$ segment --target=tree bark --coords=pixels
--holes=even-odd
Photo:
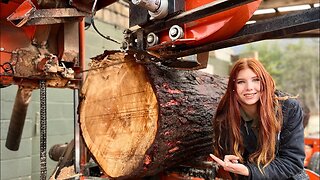
[[[191,160],[200,156],[207,155],[212,152],[212,119],[219,101],[225,91],[227,80],[218,76],[196,71],[189,71],[172,69],[153,63],[137,63],[132,56],[121,53],[110,54],[106,53],[93,59],[92,69],[88,74],[81,93],[80,114],[80,122],[83,137],[88,148],[99,165],[106,175],[115,178],[128,178],[152,175],[183,162]]]

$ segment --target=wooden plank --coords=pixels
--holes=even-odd
[[[293,11],[289,12],[281,12],[271,13],[261,14],[255,15],[251,17],[250,21],[256,21],[263,20],[276,17],[284,15],[290,13],[296,12],[297,11]]]
[[[298,5],[313,4],[319,3],[319,0],[264,0],[259,7],[259,9],[263,9],[276,8],[281,7],[294,6]]]
[[[312,30],[299,33],[292,34],[285,37],[286,38],[307,38],[316,37],[320,37],[320,29],[315,29],[317,30]]]

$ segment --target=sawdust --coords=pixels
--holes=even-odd
[[[106,67],[110,66],[115,64],[122,63],[126,60],[125,59],[126,54],[122,52],[115,52],[105,51],[104,53],[93,58],[92,57],[90,64],[89,62],[89,67],[92,69],[94,69]]]
[[[56,172],[51,176],[49,180],[62,180],[71,178],[75,177],[80,176],[80,174],[76,174],[74,170],[74,166],[68,166],[70,167],[65,167],[61,169],[60,173],[59,173],[57,178],[54,178],[56,173]]]

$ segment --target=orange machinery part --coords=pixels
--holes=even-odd
[[[168,35],[168,31],[161,33],[159,38],[160,40],[160,44],[176,44],[174,45],[183,44],[187,44],[191,46],[213,42],[226,39],[230,37],[239,31],[246,23],[252,16],[253,14],[258,8],[262,0],[257,0],[250,3],[227,10],[219,13],[202,18],[198,20],[187,23],[179,26],[184,28],[184,38],[176,40],[172,42]],[[185,0],[185,10],[187,11],[204,5],[210,3],[215,0]]]
[[[312,156],[315,152],[320,152],[320,140],[319,138],[311,137],[305,137],[304,141],[305,143],[305,153],[306,155],[304,164],[306,168],[307,164],[308,165],[310,160]]]
[[[4,3],[0,3],[0,10],[1,8],[0,15],[0,20],[1,26],[13,26],[7,19],[12,13],[16,12],[16,15],[20,15],[22,16],[27,13],[28,9],[31,9],[29,1],[30,2],[37,8],[36,5],[37,4],[35,0],[31,1],[18,0],[14,1],[10,1],[6,4]],[[20,28],[24,31],[26,37],[30,40],[33,36],[35,32],[35,26],[25,26]],[[15,33],[17,32],[12,32],[11,34],[7,34],[8,32],[4,33],[6,34],[0,34],[0,36],[9,36]],[[19,43],[16,42],[12,44],[18,45]],[[20,7],[19,8],[19,9],[16,8]],[[6,44],[8,43],[7,41]]]
[[[315,137],[305,137],[304,141],[306,146],[307,145],[308,145],[312,147],[312,153],[319,152],[320,152],[320,139]]]
[[[320,178],[320,176],[316,173],[308,169],[305,169],[305,171],[309,177],[310,180],[319,180]]]
[[[10,62],[11,58],[12,52],[18,49],[28,47],[30,46],[36,32],[36,29],[40,26],[51,26],[49,25],[25,25],[21,24],[22,26],[15,24],[15,18],[20,20],[29,15],[37,9],[40,9],[36,0],[12,0],[7,3],[0,3],[0,40],[0,77],[0,86],[7,86],[13,84],[13,76],[7,76],[4,72],[2,65]],[[79,47],[80,51],[79,53],[81,60],[80,64],[80,68],[73,69],[78,73],[82,70],[84,63],[84,20],[82,20],[79,27],[80,37],[80,41]],[[109,0],[103,4],[109,3],[110,4],[114,2],[114,0]]]
[[[27,47],[30,43],[31,39],[35,33],[36,27],[34,26],[27,26],[19,28],[14,26],[13,24],[7,21],[7,17],[11,14],[16,11],[16,10],[22,3],[26,5],[20,9],[22,14],[26,12],[28,8],[30,8],[28,3],[23,3],[23,0],[17,0],[15,1],[10,1],[6,4],[4,3],[0,3],[0,27],[1,25],[0,32],[0,44],[2,49],[0,52],[0,65],[7,63],[5,62],[10,62],[11,56],[11,52],[19,48]],[[13,84],[13,77],[4,75],[4,71],[3,68],[0,68],[0,85],[7,86]]]

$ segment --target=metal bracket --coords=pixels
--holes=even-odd
[[[225,11],[229,9],[243,5],[253,1],[255,0],[234,0],[230,1],[226,0],[218,0],[207,4],[182,13],[178,15],[163,21],[160,20],[155,22],[148,26],[144,26],[143,28],[146,34],[151,32],[156,33],[169,28],[174,25],[179,24],[187,23],[198,19]]]
[[[234,46],[253,42],[267,39],[284,38],[292,34],[320,28],[320,10],[318,6],[317,8],[313,8],[299,12],[285,15],[255,23],[247,25],[240,30],[237,34],[230,38],[222,41],[207,44],[195,47],[188,47],[182,50],[181,49],[177,50],[173,49],[173,50],[160,51],[160,56],[163,58],[170,58],[181,57],[203,52],[205,52]]]

